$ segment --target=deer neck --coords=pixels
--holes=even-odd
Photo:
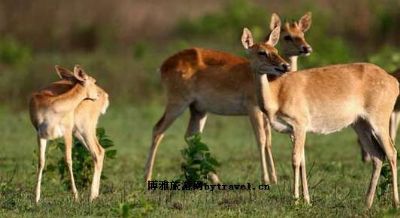
[[[255,82],[256,92],[257,102],[262,111],[268,114],[269,114],[272,109],[276,103],[273,93],[271,89],[270,83],[266,74],[263,74],[255,73]]]
[[[298,56],[293,56],[284,54],[284,58],[286,61],[287,59],[290,65],[290,72],[293,72],[298,70],[297,62],[298,58]]]
[[[298,70],[297,66],[298,66],[297,64],[298,56],[291,56],[288,58],[290,63],[291,68],[290,72],[293,72]]]
[[[73,111],[86,97],[86,92],[85,88],[81,85],[79,84],[75,84],[73,88],[72,88],[68,91],[58,96],[56,96],[52,103],[52,106],[55,112],[66,112]]]

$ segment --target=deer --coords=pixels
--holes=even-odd
[[[310,198],[308,190],[304,147],[307,132],[326,134],[339,131],[343,128],[350,126],[355,130],[363,148],[371,157],[373,169],[366,198],[366,205],[369,209],[372,205],[384,158],[388,159],[391,169],[392,178],[393,204],[397,208],[399,201],[397,182],[397,152],[390,137],[389,128],[389,121],[399,93],[399,82],[380,67],[369,63],[356,63],[333,65],[283,74],[281,66],[286,62],[279,62],[279,55],[274,47],[278,42],[280,34],[280,28],[275,28],[269,36],[268,40],[261,43],[254,43],[251,31],[244,27],[242,35],[242,45],[249,55],[251,70],[255,80],[254,86],[260,108],[267,116],[272,128],[278,131],[290,135],[292,142],[293,193],[295,202],[299,202],[299,187],[301,178],[303,198],[306,204],[310,204]],[[268,81],[267,74],[282,75],[272,81]]]
[[[72,159],[71,155],[72,149],[72,133],[80,140],[90,152],[92,156],[94,164],[94,172],[91,189],[90,202],[98,197],[101,173],[103,165],[104,154],[104,150],[99,143],[96,137],[96,127],[99,116],[105,113],[109,104],[108,95],[103,89],[96,85],[96,80],[86,74],[82,68],[77,64],[74,68],[74,73],[57,65],[55,68],[58,75],[62,80],[53,83],[49,86],[33,93],[30,100],[29,107],[31,121],[37,132],[37,139],[39,147],[36,193],[35,201],[38,203],[40,199],[41,189],[41,182],[43,171],[45,164],[45,152],[48,140],[64,137],[65,145],[65,159],[68,169],[71,182],[71,188],[75,201],[79,198],[74,179],[72,168]]]
[[[190,48],[176,53],[165,60],[160,68],[161,82],[164,86],[166,91],[167,101],[165,112],[153,128],[152,141],[145,168],[145,181],[147,182],[151,180],[156,152],[165,132],[174,121],[189,107],[190,113],[190,120],[185,134],[185,138],[197,133],[202,133],[207,119],[207,113],[229,116],[241,115],[249,116],[260,152],[262,182],[266,184],[270,183],[270,174],[272,183],[276,183],[277,179],[271,149],[270,131],[268,121],[259,109],[253,89],[254,83],[253,77],[249,76],[250,64],[247,59],[224,52],[201,48]],[[292,24],[287,23],[281,28],[284,33],[283,38],[288,57],[308,54],[312,51],[311,47],[304,38],[304,32],[308,30],[311,24],[311,13],[307,12],[299,21]],[[274,13],[271,19],[270,28],[281,27],[281,22],[278,15]],[[219,177],[212,172],[209,176],[213,183],[220,183]],[[286,62],[282,65],[287,71],[291,67]],[[293,58],[291,64],[295,64],[297,69],[297,58]]]

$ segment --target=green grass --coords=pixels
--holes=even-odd
[[[34,153],[36,146],[34,130],[30,123],[26,112],[12,112],[3,108],[0,112],[0,135],[1,141],[0,166],[0,217],[32,217],[107,216],[111,217],[122,216],[123,212],[135,217],[140,216],[162,217],[213,216],[221,217],[232,216],[241,216],[290,217],[294,216],[309,217],[377,216],[392,215],[397,212],[392,210],[390,193],[375,201],[372,210],[364,209],[364,199],[372,166],[361,162],[359,148],[356,143],[355,134],[349,129],[327,136],[308,135],[306,151],[309,184],[312,206],[294,205],[291,193],[292,170],[291,165],[291,147],[287,135],[273,134],[273,150],[278,176],[279,184],[271,186],[269,191],[158,191],[152,192],[146,191],[143,181],[144,167],[150,142],[152,126],[162,114],[164,107],[157,105],[133,106],[111,107],[109,111],[101,120],[99,126],[105,127],[109,136],[114,140],[118,152],[117,159],[105,162],[105,171],[109,178],[101,184],[100,198],[90,205],[88,201],[89,190],[79,190],[82,198],[79,203],[74,202],[70,193],[54,178],[44,172],[44,179],[42,187],[42,199],[39,205],[34,204],[34,192],[36,164]],[[211,152],[222,165],[218,170],[220,178],[226,183],[251,183],[255,186],[261,181],[258,150],[247,117],[225,117],[210,115],[202,139],[209,145]],[[176,121],[168,131],[158,151],[154,173],[154,180],[172,180],[181,174],[179,165],[183,162],[180,151],[185,145],[183,137],[188,120],[187,113]]]

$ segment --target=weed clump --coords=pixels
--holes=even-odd
[[[201,142],[201,135],[197,134],[190,137],[186,138],[186,142],[188,147],[181,150],[182,157],[185,159],[181,166],[182,172],[180,179],[185,181],[194,183],[197,182],[204,182],[208,179],[208,174],[212,172],[214,173],[216,172],[216,168],[220,165],[216,159],[212,157],[207,144]]]
[[[87,150],[83,144],[78,140],[74,137],[73,144],[72,156],[73,164],[73,170],[75,182],[78,188],[85,188],[89,187],[92,181],[93,170],[94,168],[92,158]],[[50,158],[49,163],[46,169],[52,175],[58,175],[62,184],[63,184],[66,189],[68,189],[70,185],[70,181],[69,177],[68,170],[66,169],[64,156],[65,146],[63,139],[59,139],[54,141],[50,145],[50,147],[54,147],[60,151],[60,155],[54,157],[58,158]],[[112,148],[114,145],[113,141],[107,136],[104,128],[97,128],[96,133],[98,140],[100,144],[105,150],[105,159],[115,159],[116,154],[117,150]],[[100,179],[107,179],[107,177],[103,171]]]

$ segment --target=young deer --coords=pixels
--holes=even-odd
[[[304,145],[306,138],[306,133],[310,132],[326,134],[337,131],[351,125],[360,139],[362,147],[370,155],[373,162],[373,170],[367,195],[366,202],[367,206],[371,207],[384,158],[387,157],[391,166],[393,191],[393,202],[396,207],[399,203],[397,183],[397,152],[390,138],[389,129],[389,120],[399,93],[399,82],[376,65],[365,63],[359,63],[336,65],[288,73],[272,81],[268,81],[266,74],[280,74],[281,63],[274,61],[278,55],[273,47],[278,41],[280,29],[276,27],[272,32],[268,42],[263,44],[254,44],[250,30],[244,29],[241,43],[250,55],[251,68],[255,77],[256,91],[261,108],[265,111],[273,128],[281,132],[290,133],[293,143],[292,163],[294,172],[294,198],[299,199],[299,184],[301,175],[304,200],[310,204],[306,174]]]
[[[45,162],[45,152],[47,141],[53,139],[63,136],[65,141],[65,157],[71,180],[71,186],[75,199],[78,199],[78,194],[76,188],[72,171],[72,160],[71,156],[72,144],[72,131],[84,144],[89,150],[93,157],[95,168],[90,199],[92,200],[98,196],[98,192],[104,154],[104,150],[99,144],[96,138],[95,131],[97,122],[100,112],[104,112],[108,105],[108,97],[107,93],[95,84],[95,80],[87,75],[79,66],[75,66],[73,73],[56,65],[56,70],[58,74],[63,80],[53,83],[50,86],[32,94],[30,102],[30,114],[31,120],[38,133],[39,154],[39,159],[36,192],[36,202],[40,201],[41,180]]]
[[[190,119],[185,136],[189,136],[203,131],[208,112],[221,115],[248,115],[255,133],[257,143],[260,150],[262,179],[263,183],[270,183],[270,176],[273,184],[277,181],[271,150],[270,129],[268,122],[258,107],[253,89],[254,81],[250,74],[250,66],[248,61],[244,58],[223,52],[199,48],[193,48],[181,51],[165,60],[161,67],[161,81],[166,88],[167,98],[167,103],[164,114],[154,127],[151,145],[145,169],[145,182],[151,180],[154,162],[157,149],[167,129],[183,112],[186,108],[190,108]],[[311,24],[311,13],[307,13],[297,22],[291,24],[287,23],[282,27],[284,33],[283,42],[287,57],[297,60],[297,55],[306,55],[312,50],[304,38],[304,32],[308,30]],[[280,27],[281,23],[277,15],[273,13],[270,25],[271,28]],[[212,174],[211,178],[214,183],[219,183],[218,175]],[[281,66],[286,70],[291,69],[286,63]]]

